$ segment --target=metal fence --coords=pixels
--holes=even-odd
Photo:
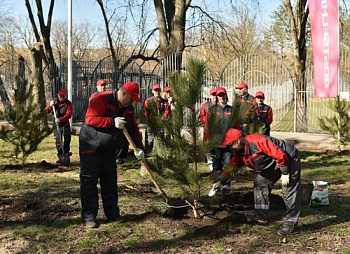
[[[228,90],[229,102],[233,102],[236,85],[243,81],[249,85],[249,93],[254,94],[261,89],[265,94],[265,103],[271,106],[274,112],[274,120],[272,126],[272,131],[286,131],[291,132],[296,130],[297,119],[296,114],[297,110],[296,98],[301,97],[305,98],[307,102],[306,118],[308,132],[322,132],[318,126],[318,117],[335,115],[327,106],[328,99],[314,98],[314,91],[312,62],[308,63],[305,75],[306,79],[306,91],[296,91],[294,83],[294,79],[286,66],[284,59],[273,53],[267,56],[259,55],[247,55],[234,59],[224,67],[219,76],[207,68],[204,81],[203,92],[196,106],[198,111],[202,104],[209,96],[209,90],[214,87],[224,87]],[[168,72],[166,66],[169,62],[179,65],[177,55],[170,55],[159,63],[149,64],[147,70],[139,65],[136,60],[131,60],[125,56],[117,60],[119,65],[116,70],[112,60],[108,57],[98,61],[87,61],[73,62],[72,100],[74,108],[73,121],[83,121],[88,104],[88,98],[95,90],[96,81],[101,78],[106,79],[108,84],[107,89],[114,89],[119,87],[127,81],[136,81],[141,87],[140,95],[142,102],[137,104],[136,112],[141,112],[144,99],[152,95],[151,90],[152,85],[157,83],[164,87],[166,86]],[[0,66],[0,107],[11,105],[10,98],[14,88],[16,76],[20,75],[22,79],[29,79],[31,71],[27,64],[19,61],[9,61]],[[340,59],[339,93],[345,100],[350,98],[350,66],[347,52],[343,52]],[[67,87],[67,69],[65,65],[59,67],[60,86]],[[46,80],[46,99],[50,99],[56,95],[53,91],[58,91],[50,80]],[[182,56],[181,68],[185,70],[188,58],[192,56],[188,53]],[[125,62],[129,63],[126,68],[120,68]]]

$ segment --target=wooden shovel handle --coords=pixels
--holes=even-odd
[[[159,192],[167,199],[169,199],[164,191],[158,184],[155,180],[144,158],[141,161],[141,162],[149,175],[153,183]],[[126,131],[125,126],[122,130],[126,138],[131,146],[131,147],[136,154],[138,153],[138,149],[131,137],[127,130]]]

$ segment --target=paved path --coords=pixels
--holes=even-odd
[[[285,140],[289,142],[297,144],[302,143],[310,143],[319,145],[326,144],[336,144],[336,140],[332,135],[326,134],[303,133],[283,132],[275,132],[271,131],[271,136],[280,139]],[[80,127],[82,123],[73,123],[73,128],[76,129],[77,133],[79,133],[80,129]],[[6,121],[0,120],[0,126],[2,125],[6,125],[7,123]]]
[[[323,134],[305,133],[282,132],[275,132],[271,131],[271,136],[276,138],[281,139],[294,143],[303,143],[308,142],[306,143],[321,144],[334,144],[336,143],[336,139],[331,135],[327,134]]]

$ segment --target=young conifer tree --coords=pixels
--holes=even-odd
[[[196,217],[195,211],[200,203],[201,197],[206,196],[207,192],[203,188],[211,185],[212,179],[203,176],[203,170],[201,171],[200,164],[207,166],[203,163],[205,156],[211,148],[217,147],[222,140],[224,133],[217,135],[217,130],[221,121],[216,117],[211,117],[208,123],[207,136],[211,137],[208,142],[203,142],[202,137],[202,124],[199,119],[199,109],[196,109],[196,105],[202,95],[202,90],[204,86],[204,77],[206,69],[206,65],[203,61],[192,58],[186,64],[186,71],[172,73],[168,78],[168,83],[172,88],[176,103],[174,111],[172,110],[170,119],[164,119],[161,117],[155,117],[150,120],[149,124],[155,135],[159,140],[155,154],[155,165],[150,165],[153,170],[162,175],[167,182],[167,187],[179,189],[183,190],[177,193],[181,198],[185,198],[187,202],[191,204],[194,211],[194,216]],[[156,107],[154,106],[148,109],[152,115],[156,116]],[[236,121],[233,116],[230,126],[234,126]],[[169,193],[173,194],[176,192],[172,191]]]
[[[323,117],[318,118],[319,122],[319,125],[322,130],[327,132],[331,134],[337,139],[339,134],[338,144],[338,148],[341,152],[341,145],[347,144],[350,140],[350,114],[349,116],[350,105],[349,101],[340,98],[338,95],[334,100],[330,100],[328,103],[328,108],[335,112],[335,115],[330,117]]]
[[[0,116],[4,118],[11,126],[10,129],[6,128],[3,125],[0,131],[0,139],[13,145],[14,149],[13,151],[15,156],[20,159],[24,164],[29,154],[37,150],[38,146],[44,138],[48,136],[51,132],[50,128],[44,123],[43,119],[46,119],[46,114],[45,109],[38,110],[33,101],[32,90],[32,85],[28,84],[27,80],[22,81],[17,76],[16,80],[16,84],[12,98],[13,106],[10,108],[6,108],[0,112]]]

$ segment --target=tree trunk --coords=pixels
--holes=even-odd
[[[297,132],[308,132],[307,113],[307,96],[305,76],[306,62],[306,25],[309,13],[307,6],[307,0],[296,0],[295,7],[294,11],[290,0],[284,0],[284,5],[287,11],[290,28],[292,42],[293,44],[293,62],[295,81],[295,87],[297,91],[296,103],[297,109],[297,124],[296,128]]]
[[[40,115],[40,111],[44,109],[46,105],[45,94],[44,82],[42,66],[43,49],[43,45],[40,41],[34,45],[30,52],[30,56],[32,68],[32,73],[30,79],[30,84],[33,85],[32,91],[33,101],[36,105],[40,105],[37,107],[38,113],[37,111],[38,115]],[[48,115],[44,114],[44,118],[42,123],[46,126],[47,126],[47,116]]]

